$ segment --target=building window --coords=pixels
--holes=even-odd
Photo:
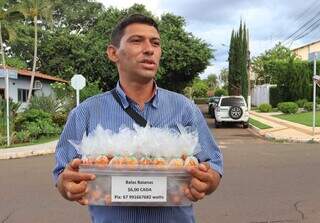
[[[27,89],[18,89],[18,101],[21,102],[27,102],[28,94],[29,90]]]

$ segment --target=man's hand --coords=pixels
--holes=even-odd
[[[189,187],[185,189],[185,194],[188,198],[189,200],[193,201],[197,201],[203,199],[205,195],[207,195],[215,191],[219,184],[220,180],[220,175],[216,171],[212,170],[208,164],[209,163],[200,163],[198,167],[191,167],[186,170],[191,174],[192,178]]]
[[[83,205],[87,205],[88,204],[88,200],[84,198],[84,197],[88,191],[87,186],[87,181],[94,180],[96,175],[84,173],[79,173],[79,165],[81,164],[81,160],[79,159],[74,159],[68,164],[64,170],[59,176],[57,186],[59,191],[64,198],[71,201],[76,201],[81,204]]]

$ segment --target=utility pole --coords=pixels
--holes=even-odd
[[[313,129],[312,133],[313,139],[314,140],[315,133],[315,129],[316,113],[316,80],[313,79]],[[314,52],[314,70],[313,74],[314,72],[314,77],[316,77],[316,64],[317,54],[318,53]]]
[[[6,67],[5,64],[5,57],[4,53],[3,44],[0,46],[1,48],[2,55],[3,68],[5,75],[5,89],[6,107],[6,116],[7,140],[7,145],[9,148],[10,144],[10,121],[9,117],[10,113],[9,106],[9,72]],[[2,36],[0,36],[1,44],[2,42]],[[1,25],[0,27],[1,29]]]
[[[250,52],[248,49],[248,53],[247,57],[248,55],[247,61],[248,65],[247,66],[248,86],[248,96],[247,100],[248,104],[248,111],[252,110],[251,109],[251,82],[250,84],[251,80],[251,65],[250,56]]]

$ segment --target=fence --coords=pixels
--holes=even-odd
[[[265,84],[263,85],[255,85],[253,89],[251,91],[251,104],[254,106],[258,106],[261,104],[266,103],[270,104],[270,87],[273,87],[277,85]]]

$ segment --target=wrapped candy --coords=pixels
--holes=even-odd
[[[153,160],[150,158],[146,157],[142,157],[139,161],[139,165],[146,166],[148,166],[153,164]]]
[[[158,128],[147,126],[145,128],[135,125],[130,129],[122,126],[117,133],[105,128],[104,130],[99,124],[96,129],[88,135],[84,135],[81,142],[69,141],[75,148],[77,152],[82,158],[82,164],[79,168],[80,172],[96,174],[96,179],[88,182],[88,192],[86,195],[90,205],[123,206],[178,206],[191,205],[191,201],[185,196],[186,189],[189,187],[192,176],[186,170],[187,168],[197,166],[199,162],[195,156],[200,150],[197,132],[188,127],[178,125],[172,128]],[[152,202],[148,199],[138,201],[135,197],[139,197],[142,193],[154,191],[158,184],[162,189],[166,189],[166,196],[160,195],[154,197]],[[149,194],[143,194],[143,196],[152,196]]]
[[[176,129],[162,128],[158,128],[147,126],[143,128],[137,125],[132,129],[127,128],[122,126],[117,133],[113,132],[108,129],[103,129],[99,124],[94,131],[88,135],[83,136],[81,143],[70,140],[70,143],[75,147],[77,151],[82,157],[82,163],[86,165],[95,165],[99,167],[120,166],[132,167],[143,166],[179,168],[186,166],[194,166],[198,165],[198,161],[194,156],[200,149],[197,132],[188,127],[184,127],[177,124]]]
[[[157,158],[155,158],[152,163],[154,165],[157,167],[165,167],[167,165],[167,161],[163,158],[159,157]]]
[[[180,158],[175,158],[177,159],[172,159],[169,163],[169,167],[180,168],[184,166],[184,161]]]
[[[121,160],[120,157],[116,156],[115,156],[110,160],[109,165],[112,166],[117,166],[121,164]]]
[[[95,160],[94,163],[94,164],[101,167],[106,167],[109,163],[109,158],[108,160],[107,156],[103,155],[98,156]]]
[[[197,158],[193,156],[190,156],[186,158],[184,164],[184,166],[198,166],[199,163]]]

